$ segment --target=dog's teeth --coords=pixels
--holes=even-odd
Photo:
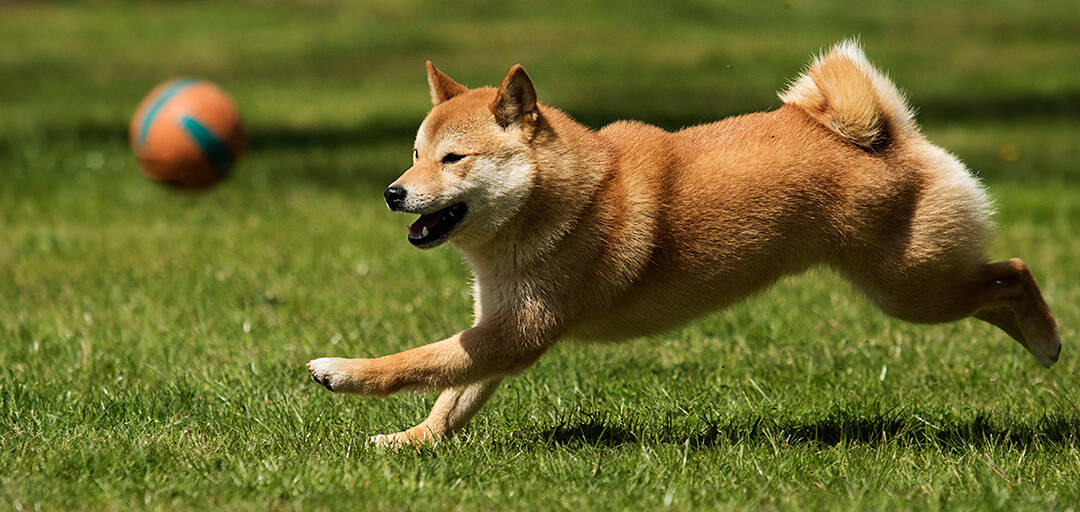
[[[423,237],[427,237],[429,232],[428,228],[425,226],[423,228],[421,236]]]

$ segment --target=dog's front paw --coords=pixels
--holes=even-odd
[[[319,358],[308,362],[307,367],[313,380],[333,392],[355,392],[353,384],[357,370],[355,360],[342,358]]]
[[[438,443],[442,436],[426,426],[422,424],[403,431],[392,434],[387,434],[372,436],[368,441],[376,446],[399,449],[408,446],[417,446],[434,445]]]

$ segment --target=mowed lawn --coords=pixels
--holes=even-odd
[[[0,9],[0,508],[31,509],[513,509],[1075,509],[1080,501],[1080,343],[1080,10],[1074,2],[919,2],[888,4],[655,2],[650,6],[563,2],[474,2],[447,10],[440,2],[93,3],[87,6],[17,1]],[[785,280],[747,302],[662,336],[615,345],[563,345],[501,389],[461,436],[432,448],[392,451],[367,446],[367,437],[411,426],[426,416],[433,395],[409,394],[380,399],[332,395],[309,379],[303,363],[318,356],[378,356],[439,339],[470,325],[469,271],[451,246],[420,252],[405,241],[407,216],[386,211],[380,190],[409,165],[413,133],[430,104],[422,65],[427,58],[467,85],[497,84],[509,66],[521,62],[532,75],[542,101],[559,106],[593,128],[620,118],[639,118],[671,129],[779,105],[774,95],[820,47],[859,34],[869,55],[909,93],[929,137],[958,155],[984,178],[999,208],[993,258],[1023,257],[1033,269],[1062,327],[1062,360],[1049,372],[1003,333],[976,321],[921,327],[886,318],[839,278],[821,270]],[[177,193],[141,178],[126,145],[126,124],[140,98],[156,83],[184,74],[210,78],[234,94],[248,123],[248,151],[230,180],[205,193]]]

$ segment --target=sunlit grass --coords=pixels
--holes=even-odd
[[[1080,320],[1080,226],[1077,19],[1075,6],[1012,3],[790,4],[785,5],[662,3],[632,8],[586,4],[472,4],[446,12],[435,2],[259,4],[186,3],[22,4],[0,8],[0,190],[0,504],[18,508],[468,509],[865,509],[869,508],[1068,509],[1080,498],[1077,330]],[[886,318],[837,277],[818,269],[673,333],[619,345],[565,345],[504,385],[464,434],[435,448],[394,452],[368,447],[367,436],[408,427],[425,417],[432,395],[404,395],[381,400],[332,395],[309,380],[303,362],[324,355],[376,356],[434,340],[470,325],[468,270],[451,247],[418,252],[405,242],[406,218],[385,211],[380,190],[408,164],[413,131],[428,106],[422,63],[428,57],[468,85],[494,84],[515,61],[530,69],[541,97],[594,127],[627,116],[673,128],[778,104],[774,94],[820,46],[860,33],[872,59],[886,67],[919,106],[926,133],[984,176],[999,209],[994,258],[1023,257],[1033,269],[1061,324],[1065,347],[1058,365],[1046,372],[1008,336],[973,320],[939,326],[915,326]],[[180,194],[141,179],[126,146],[124,127],[138,99],[157,82],[182,73],[208,76],[235,94],[249,123],[249,150],[231,180],[204,194]]]

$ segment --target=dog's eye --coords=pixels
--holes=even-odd
[[[442,158],[441,162],[445,164],[457,162],[465,158],[465,155],[458,154],[454,153],[448,153]]]
[[[414,148],[412,155],[413,160],[419,159],[418,158],[418,150]]]

